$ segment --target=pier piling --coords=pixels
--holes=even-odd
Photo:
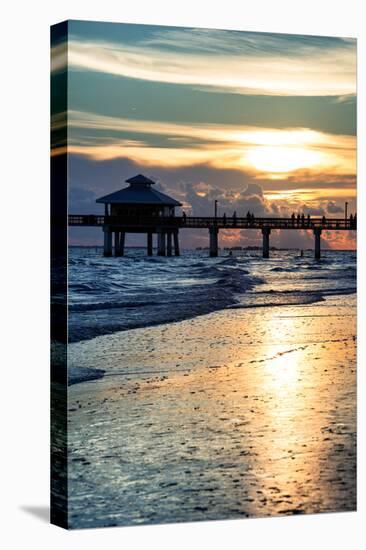
[[[115,256],[118,257],[123,256],[124,254],[125,234],[125,232],[116,231],[115,234]]]
[[[147,235],[147,252],[148,256],[152,256],[153,254],[153,234],[152,232],[148,232]]]
[[[120,231],[119,249],[119,255],[122,256],[124,255],[125,239],[125,233],[123,230],[121,233]]]
[[[218,255],[218,235],[219,231],[218,227],[212,226],[209,228],[210,246],[210,257],[217,257]]]
[[[321,235],[322,229],[320,228],[314,228],[315,244],[314,253],[315,259],[320,259],[321,257]]]
[[[172,256],[172,233],[171,231],[167,231],[167,256]]]
[[[178,231],[179,230],[175,230],[173,234],[174,240],[174,248],[175,256],[180,256],[179,244]]]
[[[161,228],[158,228],[157,232],[158,240],[158,248],[157,255],[160,256],[166,256],[166,235],[165,231]]]
[[[112,232],[111,232],[109,227],[105,226],[103,229],[104,233],[104,256],[107,257],[112,256]]]
[[[115,257],[121,256],[120,255],[120,233],[117,231],[115,231],[114,234],[114,253]]]
[[[263,258],[269,258],[269,238],[271,231],[271,229],[267,227],[263,227],[265,228],[262,228],[263,242]]]

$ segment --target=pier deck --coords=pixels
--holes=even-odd
[[[68,219],[68,225],[82,227],[102,227],[105,235],[105,245],[104,252],[106,256],[112,255],[112,234],[115,234],[115,255],[123,256],[125,232],[134,232],[148,233],[148,254],[152,255],[152,233],[158,233],[158,255],[172,255],[172,238],[174,238],[175,254],[179,256],[178,231],[185,228],[196,229],[208,229],[210,240],[210,256],[218,256],[218,235],[220,229],[250,229],[261,230],[263,237],[263,257],[269,257],[269,237],[272,230],[313,230],[315,241],[314,249],[316,258],[320,258],[320,240],[322,231],[357,230],[357,221],[353,218],[296,218],[256,217],[252,220],[247,217],[224,217],[163,216],[151,217],[135,216],[133,217],[85,214],[69,214]]]
[[[349,219],[339,218],[328,218],[324,222],[322,218],[314,218],[297,221],[290,218],[279,218],[259,217],[249,221],[246,217],[228,218],[220,217],[196,217],[188,216],[185,218],[181,216],[150,218],[143,218],[135,217],[130,219],[116,216],[93,215],[81,214],[71,214],[67,217],[69,226],[100,226],[109,225],[127,227],[138,227],[142,228],[151,227],[194,228],[200,229],[201,228],[218,227],[220,229],[230,228],[245,229],[262,229],[263,227],[273,229],[291,229],[295,230],[304,229],[341,230],[357,230],[356,224]]]

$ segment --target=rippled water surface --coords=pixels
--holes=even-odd
[[[230,256],[224,251],[218,259],[208,258],[208,251],[185,251],[182,256],[169,258],[154,257],[148,258],[144,249],[129,249],[124,258],[103,258],[101,248],[71,248],[69,252],[69,341],[88,339],[101,334],[109,334],[116,331],[185,319],[235,305],[255,307],[265,305],[308,303],[320,300],[328,294],[355,292],[356,257],[354,252],[326,252],[321,262],[314,260],[312,251],[306,251],[304,257],[300,259],[298,251],[273,251],[269,260],[263,261],[259,252],[239,251]]]

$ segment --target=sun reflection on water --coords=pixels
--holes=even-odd
[[[132,361],[150,365],[137,377],[119,378],[107,377],[99,383],[73,387],[73,398],[77,404],[86,391],[91,404],[72,414],[71,444],[77,449],[80,437],[86,444],[82,454],[90,464],[88,474],[103,491],[106,515],[110,513],[109,502],[115,498],[120,510],[129,509],[135,521],[180,521],[352,510],[355,506],[355,379],[354,316],[344,316],[344,309],[322,308],[330,315],[314,315],[314,306],[286,307],[286,315],[277,308],[268,308],[248,314],[238,309],[208,316],[210,322],[205,323],[199,318],[190,321],[119,336],[112,351],[119,370],[133,349]],[[80,455],[76,454],[69,471],[73,480],[71,497],[73,509],[78,512],[77,488],[82,466]],[[90,491],[91,511],[100,505],[94,491]],[[158,351],[146,355],[147,337],[151,348]],[[165,375],[169,363],[177,366]],[[96,393],[92,398],[89,392],[94,388]],[[91,340],[85,347],[95,345]]]

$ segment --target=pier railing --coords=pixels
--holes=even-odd
[[[247,229],[261,229],[265,228],[274,229],[312,229],[335,230],[357,230],[357,221],[349,218],[307,218],[303,219],[264,217],[260,217],[252,219],[248,219],[248,217],[227,217],[223,216],[219,217],[195,217],[191,216],[145,217],[130,217],[78,214],[72,214],[68,216],[68,222],[69,226],[88,226],[86,227],[108,225],[118,227],[159,227],[182,228],[205,228],[216,227],[222,229],[228,228]]]

